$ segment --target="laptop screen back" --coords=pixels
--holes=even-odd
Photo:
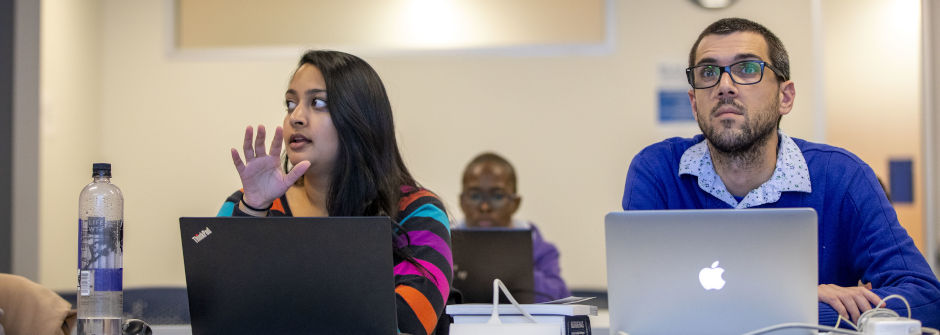
[[[193,334],[279,334],[348,333],[393,334],[397,332],[397,324],[392,266],[391,223],[388,217],[272,218],[237,218],[233,217],[187,218],[179,218]]]
[[[743,333],[782,323],[792,322],[817,323],[818,314],[817,283],[817,215],[811,208],[790,209],[694,210],[640,211],[613,212],[607,215],[605,224],[610,322],[611,332],[624,331],[632,335],[657,334],[728,334]],[[780,334],[809,334],[806,330]]]
[[[451,233],[454,264],[454,277],[453,286],[462,293],[463,303],[491,303],[493,299],[493,279],[499,278],[507,287],[518,303],[533,303],[535,299],[533,267],[532,232],[528,229],[486,228],[470,228],[466,229],[453,229]],[[501,294],[500,299],[505,303],[509,303]]]

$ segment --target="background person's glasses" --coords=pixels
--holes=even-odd
[[[687,80],[694,89],[703,89],[712,87],[718,84],[723,73],[728,73],[733,82],[742,85],[750,85],[755,84],[761,81],[764,73],[764,68],[767,67],[774,71],[774,68],[769,64],[763,61],[753,60],[745,60],[727,66],[709,65],[702,65],[691,67],[686,69]]]
[[[492,207],[501,207],[507,205],[509,201],[517,195],[501,192],[495,192],[491,193],[476,191],[468,191],[461,193],[461,198],[473,206],[478,206],[485,202],[489,204]]]

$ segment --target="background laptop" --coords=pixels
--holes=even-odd
[[[179,220],[193,334],[308,334],[312,333],[355,334],[397,334],[397,323],[392,265],[391,222],[387,217],[273,218],[243,218],[239,217],[183,218]]]
[[[533,269],[532,232],[528,229],[496,228],[470,228],[466,229],[453,229],[451,233],[454,268],[453,286],[461,292],[464,303],[493,303],[493,279],[498,278],[504,283],[518,303],[533,303],[535,299]],[[503,303],[510,302],[501,294],[500,298]]]
[[[623,330],[631,335],[662,334],[739,334],[782,323],[795,322],[817,324],[818,314],[817,283],[817,216],[814,210],[807,208],[784,209],[630,211],[608,213],[605,224],[610,322],[611,335]],[[773,334],[810,334],[807,329]]]

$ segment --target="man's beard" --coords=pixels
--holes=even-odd
[[[775,134],[777,126],[781,117],[777,112],[779,105],[779,99],[775,100],[773,104],[767,110],[751,113],[743,106],[730,99],[722,99],[707,115],[698,117],[698,124],[704,135],[714,149],[721,155],[731,159],[746,162],[750,162],[759,157],[762,152],[763,145]],[[731,123],[731,120],[722,121],[722,125],[714,126],[709,122],[710,117],[716,113],[718,109],[725,105],[731,105],[743,112],[744,121],[739,130],[726,128],[725,123]],[[755,122],[750,122],[753,117]]]

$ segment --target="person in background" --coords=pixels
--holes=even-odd
[[[251,126],[247,127],[243,142],[244,162],[235,148],[231,149],[232,159],[244,187],[227,198],[219,212],[219,216],[387,216],[397,223],[393,229],[394,289],[397,296],[397,318],[400,332],[414,334],[433,334],[448,300],[453,273],[448,216],[440,199],[432,192],[419,186],[403,163],[397,146],[390,102],[383,84],[375,70],[359,57],[336,51],[308,51],[302,58],[290,81],[286,94],[283,127],[277,127],[269,151],[265,150],[265,128],[259,124],[256,139]],[[288,147],[283,164],[279,157],[283,145]]]
[[[701,33],[690,51],[687,78],[691,86],[688,92],[693,114],[702,132],[692,138],[672,138],[648,146],[634,157],[627,173],[622,204],[624,210],[812,207],[818,214],[819,281],[818,292],[819,324],[833,326],[839,316],[857,321],[860,314],[880,303],[883,298],[897,293],[910,301],[912,316],[933,329],[940,326],[940,283],[902,225],[871,168],[856,156],[844,149],[791,137],[778,128],[781,118],[790,112],[795,100],[795,85],[790,77],[788,56],[782,42],[764,26],[746,19],[730,18],[714,22]],[[902,300],[888,300],[887,307],[908,316]]]
[[[517,178],[513,166],[504,158],[494,153],[489,152],[477,155],[465,168],[462,179],[462,192],[460,196],[460,205],[466,220],[458,222],[457,228],[501,227],[528,228],[532,229],[534,273],[535,301],[542,302],[554,300],[570,296],[570,292],[560,274],[559,253],[556,247],[544,239],[534,223],[511,219],[521,203],[521,197],[517,193]]]

